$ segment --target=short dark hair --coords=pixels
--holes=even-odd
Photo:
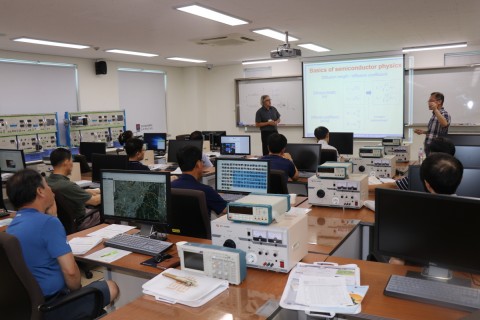
[[[138,138],[130,138],[130,139],[126,141],[124,148],[128,156],[131,157],[135,155],[138,152],[142,151],[144,143],[144,141]]]
[[[196,130],[198,131],[193,131],[190,135],[189,140],[202,140],[202,142],[204,138],[202,133],[201,132],[201,131]]]
[[[462,179],[463,173],[463,166],[461,162],[450,154],[442,153],[434,153],[424,160],[420,168],[420,175],[422,182],[426,181],[437,194],[454,194]]]
[[[31,203],[36,199],[38,187],[44,188],[44,180],[42,176],[37,171],[30,169],[25,169],[17,172],[11,177],[8,180],[6,184],[6,190],[8,197],[10,201],[17,210],[27,204]]]
[[[72,157],[71,151],[65,148],[57,148],[51,152],[50,157],[50,161],[52,166],[55,167],[59,165],[65,161],[71,159]]]
[[[455,155],[456,149],[454,143],[449,139],[445,137],[440,136],[438,137],[434,137],[431,142],[429,148],[430,154],[433,153],[445,153],[449,154],[453,156]]]
[[[442,103],[443,105],[444,101],[444,95],[440,92],[433,92],[432,91],[431,96],[434,96],[436,100],[440,100]]]
[[[124,145],[129,139],[133,138],[133,132],[131,130],[127,130],[119,134],[118,140],[121,145]]]
[[[324,140],[329,132],[328,128],[321,126],[320,126],[316,128],[314,132],[315,137],[319,140]]]
[[[179,166],[182,171],[192,171],[195,167],[197,161],[202,160],[202,150],[196,147],[191,145],[188,145],[184,147],[177,151],[177,159]]]
[[[274,133],[269,136],[267,144],[268,144],[268,148],[271,153],[275,153],[275,154],[279,153],[285,148],[287,144],[287,140],[285,136],[281,134],[277,133]]]

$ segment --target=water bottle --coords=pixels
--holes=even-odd
[[[423,148],[424,147],[420,147],[418,153],[418,164],[421,165],[424,159],[425,155]]]

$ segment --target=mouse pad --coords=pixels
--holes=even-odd
[[[165,270],[169,268],[174,268],[180,265],[180,260],[177,254],[174,254],[172,257],[163,261],[158,263],[155,261],[155,257],[150,258],[140,263],[143,265],[145,265],[160,269]]]

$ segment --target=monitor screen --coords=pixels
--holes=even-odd
[[[202,131],[203,136],[205,141],[207,140],[210,141],[210,145],[212,149],[216,149],[220,148],[221,142],[221,136],[225,136],[226,135],[226,131]]]
[[[80,146],[79,151],[80,154],[85,156],[87,160],[87,162],[92,162],[92,157],[90,156],[94,153],[99,154],[106,154],[106,144],[103,142],[80,142]]]
[[[143,135],[143,139],[147,147],[148,150],[160,151],[165,152],[166,150],[166,144],[167,134],[165,133],[144,133]]]
[[[169,140],[168,143],[168,149],[167,162],[170,162],[177,163],[177,152],[184,147],[188,145],[192,145],[202,150],[203,146],[203,142],[200,140]]]
[[[317,168],[320,163],[321,145],[319,144],[287,144],[286,148],[286,152],[290,154],[292,158],[295,165],[299,171],[316,172]]]
[[[448,133],[447,138],[451,140],[455,146],[480,146],[480,135],[474,134],[449,134]]]
[[[478,183],[480,180],[480,168],[465,168],[463,174],[461,182],[456,191],[456,195],[460,196],[480,198],[480,188],[478,188]],[[411,165],[408,170],[409,186],[410,191],[417,191],[424,192],[425,190],[422,182],[420,178],[420,166],[416,165]]]
[[[124,221],[130,221],[153,225],[167,225],[167,214],[170,209],[170,174],[165,172],[139,171],[104,170],[102,173],[101,188],[102,194],[102,206],[104,217]]]
[[[215,174],[216,186],[217,191],[221,192],[260,193],[268,193],[269,167],[269,160],[249,159],[226,159],[218,158],[216,161],[216,170]]]
[[[353,150],[354,142],[353,143],[354,133],[352,132],[329,132],[329,145],[334,146],[337,150],[339,154],[351,155],[353,154]]]
[[[112,155],[92,154],[92,182],[101,182],[101,170],[106,169],[111,169],[128,170],[128,155]]]
[[[377,188],[375,198],[374,251],[382,255],[391,256],[411,261],[426,266],[431,263],[443,268],[469,272],[480,273],[480,249],[475,245],[478,241],[478,227],[480,223],[480,215],[478,211],[480,204],[480,199],[468,198],[417,192]]]
[[[240,136],[233,136],[230,135],[226,136],[221,136],[220,155],[250,155],[251,151],[250,150],[251,144],[250,140],[250,136],[246,135]]]
[[[455,157],[463,164],[464,168],[480,168],[480,146],[456,146]]]
[[[25,168],[25,159],[24,155],[23,150],[6,149],[0,149],[0,170],[4,173],[12,173],[16,172]]]

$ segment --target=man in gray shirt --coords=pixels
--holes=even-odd
[[[260,128],[261,132],[262,148],[263,155],[269,155],[268,146],[268,137],[272,134],[277,132],[277,126],[280,122],[280,114],[275,107],[272,106],[270,97],[267,95],[262,95],[260,100],[262,107],[257,110],[255,120],[255,126]]]

